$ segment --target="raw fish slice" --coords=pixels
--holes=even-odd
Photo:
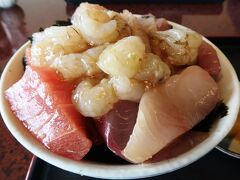
[[[199,48],[198,52],[197,63],[197,64],[208,72],[215,80],[219,79],[220,75],[221,68],[219,58],[218,58],[216,50],[209,44],[207,42],[203,41]]]
[[[27,66],[24,74],[22,78],[5,92],[6,97],[10,103],[12,111],[23,123],[25,127],[29,129],[33,135],[51,151],[63,156],[76,160],[82,159],[92,146],[92,143],[88,136],[86,129],[85,119],[75,108],[71,101],[71,95],[72,91],[75,86],[75,82],[65,82],[62,77],[58,75],[55,71],[50,69]]]
[[[204,132],[193,131],[189,131],[176,139],[171,143],[164,148],[156,154],[149,160],[147,162],[153,163],[168,159],[173,158],[177,156],[186,152],[202,142],[203,141],[208,137],[208,133]]]
[[[96,122],[95,122],[96,120],[92,118],[88,117],[86,117],[86,122],[87,130],[91,140],[92,140],[93,145],[102,145],[104,144],[105,146],[104,141],[104,140],[102,136],[98,130],[98,128]]]
[[[134,126],[136,122],[136,120],[138,109],[138,103],[133,102],[129,101],[118,101],[114,106],[112,110],[111,110],[98,121],[97,120],[97,125],[101,134],[103,137],[109,149],[116,154],[124,158],[121,154],[122,149],[123,150],[127,143],[132,132]]]
[[[187,124],[196,124],[196,119],[201,120],[215,108],[216,104],[219,100],[218,86],[208,73],[204,70],[198,66],[192,66],[187,68],[179,75],[172,76],[165,84],[165,91],[166,95],[169,99],[170,102],[172,102],[183,116]]]
[[[181,74],[172,76],[164,83],[155,88],[150,90],[144,94],[140,102],[137,120],[129,140],[126,146],[122,152],[125,158],[135,163],[140,163],[150,158],[175,139],[190,129],[204,118],[208,114],[213,110],[219,100],[219,93],[217,84],[207,72],[198,66],[190,66],[184,70]]]

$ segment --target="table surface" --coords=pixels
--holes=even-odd
[[[105,4],[107,8],[119,11],[127,9],[134,13],[144,14],[150,12],[158,17],[164,17],[170,20],[191,28],[208,37],[240,37],[240,18],[238,17],[240,14],[240,0],[228,0],[220,3],[202,4],[150,4]],[[57,20],[65,20],[71,16],[77,6],[75,6],[68,4],[64,1],[54,0],[18,0],[16,5],[9,9],[0,9],[0,72],[2,72],[9,59],[18,48],[30,37],[32,33],[38,31],[40,27],[47,27],[53,24]],[[32,154],[22,147],[13,137],[7,129],[1,118],[0,121],[0,179],[24,179],[26,175],[32,156]]]

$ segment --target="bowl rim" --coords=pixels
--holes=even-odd
[[[230,150],[222,147],[219,145],[215,148],[222,152],[226,154],[235,158],[236,158],[240,159],[240,154],[236,152]]]
[[[240,149],[237,148],[240,144],[240,142],[237,136],[237,134],[234,134],[234,136],[231,132],[218,144],[219,145],[215,148],[222,152],[230,156],[240,159]],[[238,116],[233,128],[234,130],[236,123],[237,125],[240,121],[239,116],[240,118],[240,113],[238,113]],[[240,87],[240,83],[239,81],[239,85]],[[236,145],[237,147],[235,147]]]
[[[38,157],[51,164],[65,170],[82,175],[98,178],[109,179],[133,179],[150,177],[165,174],[181,168],[186,166],[197,160],[206,154],[220,143],[221,140],[226,136],[233,126],[235,121],[237,117],[240,101],[240,96],[239,92],[238,79],[235,71],[231,64],[224,54],[212,43],[204,37],[202,38],[214,47],[220,57],[220,61],[224,63],[224,67],[229,69],[234,85],[234,99],[231,100],[235,102],[235,109],[231,109],[231,119],[228,115],[226,119],[230,119],[228,125],[224,127],[224,131],[220,133],[214,131],[214,135],[215,136],[211,135],[205,140],[190,150],[176,157],[155,163],[148,164],[148,163],[125,165],[115,165],[113,166],[109,164],[98,164],[91,161],[82,160],[80,161],[75,161],[55,154],[51,152],[44,147],[35,138],[28,136],[32,133],[19,131],[19,127],[16,127],[14,123],[15,120],[10,118],[10,114],[14,114],[7,109],[7,104],[6,100],[4,96],[4,91],[6,90],[4,85],[7,80],[8,70],[14,65],[15,61],[18,61],[23,58],[18,56],[21,54],[30,43],[30,41],[26,42],[12,57],[9,61],[4,70],[1,77],[0,88],[0,107],[2,118],[7,127],[14,137],[27,149]],[[176,23],[170,22],[174,27],[179,28],[190,29]]]

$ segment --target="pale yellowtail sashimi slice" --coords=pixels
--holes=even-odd
[[[172,76],[164,83],[155,88],[150,90],[143,95],[139,105],[139,109],[135,126],[128,142],[126,146],[122,152],[125,158],[134,163],[140,163],[149,159],[158,152],[175,139],[190,129],[203,119],[208,114],[212,111],[220,99],[218,86],[212,77],[204,70],[198,66],[190,66],[181,73],[177,75]]]

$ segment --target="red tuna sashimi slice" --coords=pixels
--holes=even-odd
[[[149,160],[146,162],[150,162],[153,163],[168,159],[175,157],[186,152],[202,142],[207,138],[209,134],[205,132],[191,131],[189,131],[176,139],[160,151],[156,154]]]
[[[124,157],[135,163],[140,163],[150,158],[162,149],[172,141],[184,133],[189,130],[213,110],[219,100],[219,92],[217,84],[207,72],[198,66],[190,66],[184,70],[181,74],[172,76],[164,83],[155,88],[150,90],[144,94],[140,102],[138,114],[135,126],[128,142],[122,153],[123,153]]]
[[[92,142],[88,137],[86,130],[85,119],[75,108],[71,100],[71,94],[74,87],[75,83],[71,82],[65,82],[54,70],[27,66],[24,74],[22,78],[5,92],[6,97],[10,103],[11,108],[14,113],[40,142],[41,142],[49,149],[53,152],[66,157],[77,160],[82,159],[92,146]]]
[[[133,102],[129,101],[118,101],[114,106],[108,113],[101,118],[101,120],[97,121],[97,126],[109,149],[117,155],[123,158],[124,158],[121,154],[121,152],[125,147],[127,143],[132,132],[134,126],[136,122],[136,120],[138,109],[138,103]]]
[[[220,77],[220,73],[221,69],[219,58],[218,58],[216,50],[209,44],[205,41],[203,41],[199,48],[198,52],[197,63],[197,64],[205,70],[216,80]]]

